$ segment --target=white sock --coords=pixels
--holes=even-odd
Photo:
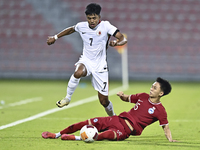
[[[58,133],[56,133],[56,138],[59,138],[61,136],[60,132]]]
[[[79,83],[80,79],[81,78],[78,79],[73,76],[75,75],[72,75],[68,83],[67,92],[66,98],[70,100],[71,100],[71,97]]]
[[[75,136],[75,140],[82,140],[80,136]]]
[[[110,100],[109,103],[110,101],[109,105],[105,108],[105,110],[109,116],[114,116],[115,114],[113,108],[112,102]]]

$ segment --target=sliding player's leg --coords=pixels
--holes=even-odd
[[[107,130],[103,132],[98,134],[98,135],[97,141],[106,140],[104,139],[109,140],[117,140],[117,135],[115,131],[109,130]],[[81,140],[81,137],[79,136],[71,135],[67,134],[63,134],[61,137],[62,140]]]
[[[97,141],[104,140],[104,139],[111,140],[117,140],[117,135],[115,131],[109,130],[107,130],[99,134],[98,135]]]
[[[106,130],[108,127],[109,121],[113,120],[110,118],[112,117],[99,117],[95,118],[89,119],[87,121],[78,123],[76,124],[74,124],[68,127],[60,132],[62,134],[61,139],[64,140],[81,140],[81,138],[80,136],[70,135],[69,134],[77,131],[81,129],[83,127],[81,126],[87,125],[91,125],[95,126],[98,130],[99,131],[103,131],[103,132],[98,134],[98,138],[97,139],[98,141],[106,139],[109,140],[117,140],[117,133],[113,130]],[[63,134],[64,133],[66,134]]]
[[[100,117],[89,119],[89,124],[91,123],[92,125],[96,127],[99,132],[103,132],[101,133],[99,133],[97,140],[105,140],[103,139],[112,140],[123,140],[129,137],[129,136],[124,129],[124,126],[121,124],[120,119],[118,116],[112,116],[110,117]]]
[[[89,121],[87,120],[85,121],[84,121],[77,123],[71,125],[61,131],[57,133],[52,133],[47,131],[42,133],[42,137],[46,139],[49,138],[54,139],[59,138],[62,134],[63,136],[63,138],[67,136],[66,135],[73,133],[81,129],[84,125],[88,125],[89,123]],[[70,138],[75,138],[75,136],[71,136]],[[64,135],[65,133],[65,136]]]

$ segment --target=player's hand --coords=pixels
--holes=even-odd
[[[112,47],[117,46],[117,41],[115,40],[111,41],[110,40],[109,45]]]
[[[179,142],[181,141],[173,140],[171,141],[169,142]]]
[[[117,97],[118,95],[122,101],[129,102],[129,95],[125,95],[122,91],[120,91],[117,93]]]
[[[124,94],[122,91],[118,91],[120,92],[117,92],[117,96],[121,97],[125,95]]]
[[[47,44],[49,45],[54,44],[55,40],[56,41],[54,37],[55,36],[49,36],[47,40]]]

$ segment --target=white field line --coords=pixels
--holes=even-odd
[[[35,115],[27,118],[16,121],[9,124],[0,126],[0,130],[2,130],[10,127],[15,126],[22,123],[36,119],[50,114],[60,111],[74,107],[84,104],[91,102],[92,102],[98,99],[97,95],[95,96],[94,96],[84,99],[77,101],[78,102],[71,103],[67,106],[63,108],[57,108],[51,109],[41,113]],[[128,89],[123,89],[123,87],[119,87],[117,88],[110,91],[109,90],[109,94],[110,96],[115,94],[120,90],[126,90]]]
[[[33,98],[22,100],[18,102],[7,104],[9,105],[0,106],[0,110],[1,109],[9,107],[12,107],[25,104],[37,101],[41,101],[42,99],[42,97],[37,97]]]
[[[196,119],[198,120],[170,120],[170,122],[200,122],[200,120]]]

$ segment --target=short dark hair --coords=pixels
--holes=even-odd
[[[86,15],[90,15],[95,14],[100,15],[101,10],[101,6],[100,5],[95,3],[93,3],[89,4],[86,8],[85,13]]]
[[[161,78],[162,77],[158,77],[156,80],[160,85],[161,90],[164,92],[163,96],[169,94],[170,93],[172,88],[171,87],[170,83],[166,80]]]

